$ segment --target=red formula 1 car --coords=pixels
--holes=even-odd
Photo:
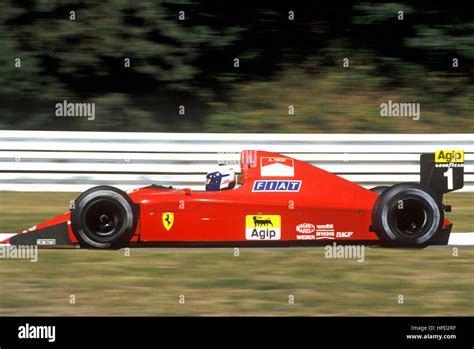
[[[99,186],[85,191],[72,204],[69,212],[3,240],[2,244],[103,248],[118,248],[126,246],[278,246],[305,245],[330,241],[345,242],[350,241],[419,246],[431,244],[447,244],[453,223],[444,218],[444,212],[451,208],[442,204],[443,193],[463,187],[463,151],[441,151],[421,155],[421,183],[402,183],[389,187],[377,187],[370,190],[304,162],[283,155],[262,151],[248,151],[241,152],[241,172],[238,176],[228,167],[222,166],[207,174],[206,192],[152,185],[125,193],[115,187]]]

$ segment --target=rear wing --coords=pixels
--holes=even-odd
[[[449,192],[463,188],[464,184],[464,151],[460,150],[440,150],[433,153],[425,153],[420,155],[420,184],[421,184],[433,190],[441,200],[443,194]]]

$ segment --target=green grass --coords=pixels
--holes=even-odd
[[[240,249],[240,256],[235,257],[233,249],[132,249],[129,257],[122,251],[66,250],[39,250],[39,261],[0,259],[0,315],[301,315],[305,316],[336,315],[474,315],[474,249],[460,248],[458,257],[454,256],[451,248],[403,249],[365,248],[365,262],[360,263],[354,260],[326,259],[324,247],[314,248],[267,249]],[[65,193],[3,193],[0,198],[0,232],[17,231],[67,210],[67,202],[77,194]],[[451,214],[458,225],[472,232],[472,194],[457,194],[449,195],[449,202],[456,210]],[[399,294],[404,296],[404,304],[397,304]],[[179,295],[185,295],[185,304],[179,304]],[[289,295],[294,296],[295,304],[288,304]],[[76,298],[76,304],[70,304],[71,294]]]
[[[13,233],[18,232],[59,215],[69,210],[69,202],[77,198],[80,193],[74,193],[52,192],[47,193],[41,192],[0,192],[0,233]]]
[[[241,249],[240,256],[235,257],[232,249],[132,249],[130,257],[124,256],[124,251],[60,250],[40,250],[38,263],[22,260],[0,260],[1,293],[0,298],[0,315],[306,315],[310,316],[325,315],[474,315],[473,250],[461,249],[455,258],[449,248],[431,248],[422,250],[366,248],[365,262],[359,263],[354,260],[332,260],[324,258],[324,248],[315,248],[271,249]],[[405,304],[397,304],[398,295],[403,295]],[[185,304],[179,304],[179,295],[185,295]],[[288,304],[289,295],[294,296],[295,304]],[[69,304],[71,294],[76,298],[76,304]]]
[[[444,203],[448,205],[452,205],[453,212],[449,213],[446,213],[446,217],[454,223],[453,227],[453,231],[458,232],[474,232],[474,193],[451,193],[444,196]]]

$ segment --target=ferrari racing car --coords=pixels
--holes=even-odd
[[[454,150],[422,154],[420,160],[420,183],[401,183],[388,187],[377,187],[370,190],[310,164],[284,155],[263,151],[247,150],[240,153],[240,173],[225,165],[214,168],[206,175],[206,190],[198,191],[187,188],[178,189],[155,184],[126,192],[110,186],[96,186],[82,193],[70,206],[69,212],[4,239],[0,244],[21,245],[36,245],[44,247],[77,247],[101,249],[114,249],[129,246],[277,246],[309,245],[328,241],[370,243],[389,245],[425,246],[431,244],[447,244],[453,223],[444,217],[451,208],[442,204],[443,194],[463,187],[463,152]]]

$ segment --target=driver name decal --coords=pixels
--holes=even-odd
[[[260,162],[261,160],[261,177],[294,177],[294,163],[293,159],[281,157],[261,157]]]

